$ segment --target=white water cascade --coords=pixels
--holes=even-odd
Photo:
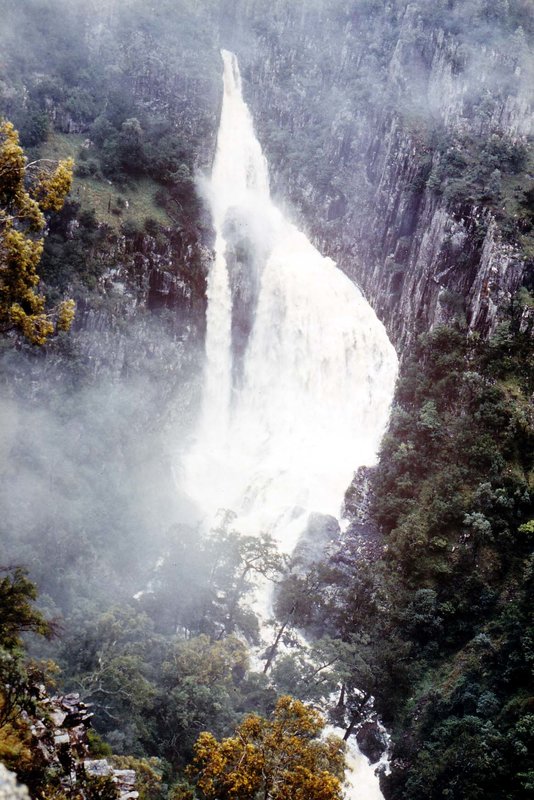
[[[344,494],[358,466],[375,463],[377,449],[388,417],[397,369],[397,357],[381,323],[356,286],[329,258],[325,258],[274,204],[270,196],[267,163],[253,129],[252,118],[243,99],[237,58],[224,50],[224,93],[214,166],[208,190],[215,230],[215,257],[208,281],[206,364],[202,407],[195,440],[183,463],[183,486],[210,520],[221,507],[237,513],[236,527],[249,534],[269,531],[284,552],[291,553],[312,511],[339,517]],[[250,321],[238,365],[232,338],[233,315],[238,314],[232,294],[232,269],[238,259],[248,270]],[[374,800],[380,796],[377,781],[362,755],[351,753],[359,773],[368,771],[346,795],[355,800]]]
[[[388,417],[397,367],[396,355],[384,328],[358,289],[331,259],[323,257],[301,232],[286,219],[270,198],[267,164],[253,130],[252,119],[243,99],[236,56],[224,50],[224,95],[213,171],[208,189],[216,233],[215,260],[208,279],[208,295],[205,380],[200,423],[195,442],[185,461],[185,485],[190,495],[210,518],[221,508],[236,511],[241,527],[249,532],[269,530],[276,535],[283,550],[290,553],[310,511],[338,516],[344,494],[358,466],[375,462],[377,448]],[[259,286],[253,324],[243,358],[241,381],[233,381],[232,326],[232,300],[227,259],[227,231],[234,226],[253,251],[255,278]]]

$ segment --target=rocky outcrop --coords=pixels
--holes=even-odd
[[[385,544],[383,535],[373,521],[370,513],[371,487],[373,468],[363,466],[358,468],[351,483],[345,495],[342,516],[351,522],[343,534],[342,541],[350,541],[350,548],[353,553],[357,554],[359,561],[371,563],[384,557]]]
[[[136,784],[136,774],[134,770],[128,769],[116,769],[105,759],[85,759],[83,765],[86,775],[99,778],[108,778],[115,784],[118,794],[118,800],[137,800],[139,793],[135,788]]]
[[[247,96],[271,167],[273,191],[290,200],[301,223],[323,252],[331,257],[359,284],[385,324],[400,351],[420,332],[459,318],[484,337],[492,334],[521,284],[528,264],[520,249],[506,241],[490,208],[450,199],[428,177],[438,168],[441,156],[435,139],[441,137],[453,151],[462,137],[476,136],[482,143],[494,135],[512,142],[524,141],[534,127],[525,35],[520,28],[506,39],[495,20],[457,2],[446,14],[423,3],[371,4],[361,13],[340,2],[333,7],[294,8],[278,2],[272,29],[259,35],[254,53],[242,47]],[[254,14],[255,3],[246,3],[241,10],[245,18]]]
[[[144,370],[156,370],[157,366],[172,379],[181,370],[194,371],[205,323],[205,282],[212,255],[208,247],[187,238],[182,232],[168,230],[166,237],[156,238],[146,233],[132,235],[110,235],[90,256],[98,261],[100,276],[94,290],[88,290],[75,283],[68,292],[76,301],[76,315],[69,337],[69,357],[75,356],[78,368],[89,381],[105,374],[114,379],[136,374]],[[61,365],[64,354],[62,344],[53,343],[47,350],[48,366]],[[172,394],[175,384],[170,380],[167,393]],[[39,359],[35,358],[35,369],[39,370]]]
[[[388,738],[385,731],[377,720],[369,719],[362,724],[356,733],[356,737],[360,750],[369,760],[371,764],[377,764],[386,752],[388,747]]]
[[[202,319],[204,306],[205,282],[211,259],[210,249],[180,231],[167,229],[165,238],[156,238],[146,233],[111,236],[94,254],[101,264],[102,273],[97,285],[102,294],[121,298],[121,302],[129,315],[139,308],[146,308],[152,311],[167,309],[177,311],[176,320],[178,324],[181,316],[195,315]],[[85,316],[86,308],[82,305],[75,327],[84,327],[87,321]],[[87,309],[99,310],[99,305],[92,297]],[[100,304],[102,311],[106,304]],[[93,320],[93,325],[99,324]]]
[[[313,564],[324,560],[328,551],[339,539],[340,531],[338,520],[332,516],[318,513],[314,513],[309,516],[305,530],[301,534],[293,551],[292,559],[298,570],[304,573]]]
[[[362,288],[384,322],[396,344],[401,348],[412,340],[414,335],[441,323],[448,323],[459,316],[465,319],[469,328],[487,337],[492,334],[521,284],[526,264],[518,248],[503,242],[498,226],[490,213],[477,209],[468,209],[461,218],[451,213],[444,203],[426,191],[420,200],[414,229],[403,235],[407,202],[405,197],[399,197],[395,214],[388,224],[386,242],[379,251],[379,242],[360,239],[359,257],[367,266],[359,275]],[[341,252],[340,263],[346,265],[347,255]],[[393,189],[390,202],[395,203],[395,193]],[[481,239],[481,229],[486,231]],[[387,219],[387,208],[383,216]]]
[[[88,779],[97,778],[107,778],[116,786],[118,800],[135,800],[139,797],[136,787],[136,772],[130,769],[114,769],[106,759],[91,759],[88,732],[93,714],[77,693],[50,697],[43,686],[37,686],[38,700],[34,714],[23,712],[21,717],[27,725],[30,736],[30,745],[34,762],[42,773],[54,774],[59,786],[67,796],[72,796],[81,790],[82,796]],[[14,777],[0,766],[0,800],[26,800],[28,796],[26,788],[17,786]]]
[[[469,324],[471,329],[479,331],[486,335],[493,331],[503,309],[509,306],[513,296],[521,284],[522,278],[527,265],[517,248],[504,242],[498,227],[491,218],[483,245],[477,271],[470,288],[470,315]]]
[[[34,714],[22,713],[22,718],[27,724],[31,738],[31,748],[35,762],[42,772],[54,774],[66,796],[73,796],[79,790],[83,791],[89,778],[107,778],[115,786],[118,800],[137,800],[139,794],[136,788],[136,771],[131,769],[116,769],[105,759],[90,758],[88,732],[93,714],[77,693],[71,693],[59,696],[49,696],[43,686],[37,686],[38,698],[37,710]],[[0,765],[0,800],[28,800],[27,788],[16,785],[15,777]]]
[[[87,732],[92,714],[86,704],[81,701],[79,694],[73,693],[60,696],[49,697],[41,686],[40,708],[46,713],[28,719],[30,730],[34,740],[34,749],[40,753],[42,761],[49,767],[63,772],[67,781],[75,780],[75,769],[76,761],[88,752]]]
[[[30,800],[28,790],[24,785],[18,784],[15,774],[6,769],[4,765],[0,763],[0,800]]]

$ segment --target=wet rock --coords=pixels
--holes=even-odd
[[[504,310],[521,284],[527,265],[519,250],[502,240],[492,210],[448,200],[441,187],[435,188],[428,180],[439,165],[440,153],[430,142],[423,125],[408,125],[401,108],[408,97],[421,107],[421,119],[430,119],[454,141],[469,133],[487,140],[494,135],[524,141],[533,132],[532,97],[516,63],[517,54],[490,46],[478,51],[452,32],[428,26],[412,3],[402,13],[390,47],[384,44],[385,72],[370,89],[373,99],[368,105],[354,103],[347,97],[345,85],[354,73],[354,62],[365,64],[369,56],[349,13],[342,40],[322,9],[307,12],[321,28],[324,48],[335,30],[338,39],[330,45],[331,58],[329,75],[314,74],[313,94],[302,84],[299,72],[304,62],[313,70],[313,60],[301,54],[314,51],[314,39],[305,15],[293,18],[291,8],[278,18],[272,37],[262,43],[263,51],[242,68],[249,83],[250,105],[270,164],[272,188],[294,204],[300,225],[310,233],[315,244],[361,286],[400,352],[422,332],[457,319],[486,338],[495,331]],[[311,146],[309,171],[298,159],[287,159],[280,150],[280,138],[298,136],[300,118],[322,130],[330,123],[329,134],[321,140],[321,158],[316,160]],[[318,91],[335,89],[344,100],[327,115],[314,101]],[[508,74],[512,89],[507,93],[491,93],[493,76]],[[472,95],[491,95],[491,102],[482,114],[473,109]],[[293,44],[280,48],[291,26]],[[387,102],[379,95],[384,82],[388,84]],[[476,74],[465,69],[470,62],[479,64]],[[414,43],[424,41],[424,52]]]
[[[377,722],[373,721],[365,721],[356,734],[358,745],[363,754],[367,757],[372,764],[377,763],[382,757],[387,749],[387,740],[385,735],[381,730]]]
[[[335,517],[316,513],[310,515],[306,528],[299,538],[293,553],[293,558],[298,564],[304,568],[314,562],[324,560],[325,554],[330,546],[339,539],[340,531],[339,524]]]
[[[372,472],[372,468],[363,466],[358,468],[348,489],[345,495],[343,510],[343,516],[349,517],[351,521],[362,523],[368,522],[369,518],[370,490]]]
[[[2,764],[0,764],[0,800],[30,800],[30,796],[28,790],[24,785],[18,784],[15,774],[11,772]]]
[[[350,539],[352,548],[363,561],[371,562],[383,559],[384,551],[384,538],[379,529],[370,517],[370,490],[373,468],[365,467],[360,467],[356,472],[350,486],[347,491],[344,500],[343,515],[351,522],[344,534],[344,540]]]

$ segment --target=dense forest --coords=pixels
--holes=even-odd
[[[0,759],[35,798],[169,798],[341,798],[343,745],[321,735],[326,722],[354,738],[374,765],[387,753],[389,768],[381,767],[381,789],[386,800],[516,800],[534,789],[532,669],[533,515],[534,130],[532,124],[534,65],[534,10],[530,0],[353,0],[274,0],[267,9],[259,0],[162,0],[156,4],[137,0],[0,0],[0,501]],[[214,156],[221,99],[221,46],[239,54],[244,87],[269,164],[273,191],[313,241],[364,289],[398,350],[401,370],[377,466],[358,470],[344,500],[344,526],[331,519],[315,519],[292,556],[281,554],[269,533],[240,534],[234,509],[226,508],[210,531],[202,528],[192,501],[180,488],[180,458],[190,444],[202,390],[207,277],[213,261],[214,231],[205,187]],[[274,585],[268,648],[263,645],[254,592],[266,580]]]

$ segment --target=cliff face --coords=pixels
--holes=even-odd
[[[419,3],[398,4],[370,3],[367,11],[342,3],[327,11],[320,6],[291,8],[276,2],[272,31],[259,31],[254,55],[243,47],[249,98],[271,166],[273,189],[288,198],[320,249],[332,257],[361,287],[385,323],[396,345],[402,349],[419,332],[459,317],[483,336],[491,335],[522,282],[528,263],[516,238],[502,234],[506,190],[488,198],[489,164],[474,163],[488,142],[506,142],[508,146],[522,147],[534,129],[525,35],[519,24],[498,38],[488,32],[492,21],[466,7],[464,18],[459,4],[451,3],[441,17]],[[454,158],[459,159],[451,189],[447,171]],[[500,173],[507,169],[497,156],[490,166]],[[242,12],[254,16],[248,3]]]
[[[222,3],[173,4],[144,11],[139,4],[95,1],[70,21],[89,71],[104,68],[114,76],[113,85],[89,110],[70,86],[58,94],[42,77],[50,66],[31,25],[33,59],[19,75],[20,67],[7,70],[0,100],[7,116],[18,111],[14,98],[24,95],[26,104],[40,100],[56,129],[88,135],[97,114],[113,117],[114,104],[128,102],[139,118],[166,120],[187,150],[190,167],[209,172],[214,150],[221,88],[219,46],[236,51],[245,79],[245,92],[270,164],[274,192],[284,198],[322,251],[331,256],[365,291],[400,349],[434,324],[463,316],[470,328],[488,336],[521,283],[527,266],[525,252],[532,258],[532,210],[528,229],[509,235],[518,214],[515,175],[521,192],[534,163],[511,166],[510,149],[524,147],[533,130],[532,99],[532,43],[534,24],[532,4],[521,0],[435,0],[394,0],[273,1],[266,15],[263,0],[226,0]],[[171,290],[168,276],[151,276],[154,306]],[[81,87],[82,96],[90,95],[91,83]],[[520,237],[531,237],[525,249]]]
[[[95,377],[102,371],[116,378],[146,369],[150,361],[154,370],[157,363],[167,375],[185,369],[194,369],[203,335],[205,304],[205,277],[209,268],[211,255],[209,249],[196,242],[187,242],[177,231],[162,243],[146,233],[132,237],[116,236],[97,252],[97,256],[102,262],[102,274],[98,283],[99,293],[82,293],[77,298],[77,313],[71,337],[80,354],[90,365]]]

